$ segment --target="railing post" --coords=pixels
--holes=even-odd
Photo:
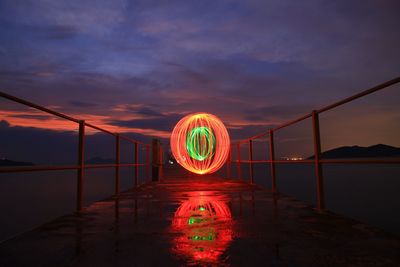
[[[116,134],[115,144],[116,146],[116,154],[115,165],[116,163],[115,170],[115,195],[117,195],[119,194],[120,186],[120,169],[119,171],[120,165],[119,167],[120,161],[120,138],[119,134]]]
[[[83,189],[84,167],[84,150],[85,128],[85,122],[86,121],[83,120],[79,121],[79,131],[78,152],[78,165],[79,167],[77,171],[77,190],[76,209],[78,213],[82,210],[83,202]]]
[[[232,159],[231,148],[230,146],[227,162],[227,178],[230,178],[231,176],[231,163]]]
[[[274,134],[273,129],[270,129],[269,132],[269,150],[270,166],[271,178],[272,188],[272,192],[277,192],[276,174],[275,165],[275,159],[274,140]]]
[[[159,147],[160,150],[159,155],[159,181],[161,182],[163,178],[163,149],[161,144]]]
[[[138,144],[139,143],[135,142],[134,147],[134,152],[135,156],[134,161],[135,166],[134,167],[134,186],[137,187],[138,185]]]
[[[252,185],[254,183],[253,170],[253,150],[252,141],[250,138],[249,143],[249,167],[250,181]]]
[[[149,183],[150,181],[150,147],[147,143],[146,148],[146,167],[145,165],[146,171],[146,178]]]
[[[161,163],[160,161],[161,157],[161,144],[160,140],[156,139],[153,139],[152,142],[152,154],[151,152],[152,158],[152,181],[156,182],[160,182],[161,180],[161,176],[160,178],[161,172],[160,173]]]
[[[319,125],[319,116],[317,111],[313,110],[312,113],[313,128],[314,146],[315,171],[316,175],[316,179],[317,199],[317,208],[320,212],[321,211],[325,208],[324,201],[324,192],[323,177],[322,166],[320,162],[321,152],[320,130]]]
[[[241,172],[241,166],[240,151],[240,143],[237,143],[237,162],[238,178],[241,179],[242,179]]]

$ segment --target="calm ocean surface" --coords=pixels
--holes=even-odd
[[[400,165],[385,165],[372,164],[368,165],[324,165],[324,176],[326,203],[327,209],[337,213],[377,227],[400,236]],[[74,211],[76,191],[76,171],[51,171],[47,172],[0,174],[0,207],[2,211],[2,216],[0,222],[0,240],[5,240],[55,218]],[[289,165],[277,165],[278,190],[310,204],[315,204],[315,179],[313,165]],[[114,184],[114,169],[94,169],[86,171],[86,177],[84,186],[85,205],[107,197],[113,194]],[[268,165],[264,164],[256,164],[254,168],[255,182],[269,188],[271,182]],[[125,190],[133,186],[133,168],[121,168],[121,190]],[[243,177],[248,178],[248,164],[242,164]],[[236,165],[232,165],[232,175],[236,176]],[[142,170],[139,177],[144,177],[144,170]],[[225,168],[221,173],[225,174]]]

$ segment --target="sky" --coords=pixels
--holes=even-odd
[[[142,140],[149,140],[154,137],[163,138],[165,143],[177,121],[185,115],[195,112],[210,112],[223,120],[233,141],[250,136],[400,75],[400,2],[396,0],[333,1],[329,0],[295,1],[282,0],[276,1],[259,0],[185,1],[69,0],[0,0],[0,87],[2,91],[87,121],[115,132],[120,132]],[[398,85],[321,116],[322,149],[328,149],[343,145],[370,145],[381,143],[400,146],[400,112],[399,107],[400,87]],[[77,125],[5,100],[0,100],[0,157],[30,160],[41,150],[48,161],[53,158],[55,145],[61,152],[69,150]],[[293,155],[309,156],[312,151],[309,121],[277,134],[279,156]],[[98,147],[103,145],[103,138],[96,138]]]

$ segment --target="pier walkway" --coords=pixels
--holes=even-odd
[[[164,180],[160,183],[146,183],[133,190],[127,191],[105,200],[96,202],[79,213],[64,216],[0,244],[0,266],[188,266],[375,266],[400,266],[400,239],[384,232],[353,220],[328,212],[318,212],[311,207],[293,198],[279,194],[272,194],[269,190],[237,180],[223,179],[215,175],[201,176],[185,173],[181,169],[171,167],[164,170]]]

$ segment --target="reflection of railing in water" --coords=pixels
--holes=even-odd
[[[230,178],[232,171],[232,163],[237,163],[237,172],[239,179],[242,179],[241,163],[249,163],[249,170],[250,182],[254,183],[253,164],[260,163],[270,163],[271,180],[272,180],[271,188],[273,192],[277,192],[276,173],[275,164],[301,164],[303,163],[315,165],[317,200],[317,209],[322,210],[325,208],[322,164],[400,164],[400,159],[388,159],[358,160],[326,159],[321,159],[321,146],[319,120],[319,114],[328,111],[357,99],[381,90],[400,82],[400,77],[396,78],[354,95],[332,104],[311,112],[303,116],[280,125],[267,131],[237,142],[231,144],[231,152],[228,158],[227,167],[227,174]],[[275,160],[274,132],[297,123],[309,118],[312,118],[313,132],[314,154],[314,160],[298,160],[294,161],[288,160]],[[253,160],[253,141],[261,138],[267,136],[267,142],[269,142],[269,160]],[[241,159],[240,150],[240,145],[248,143],[249,153],[249,160],[245,160]],[[236,146],[237,160],[232,160],[232,152]]]
[[[238,226],[238,219],[242,223],[250,217],[260,222],[260,214],[256,214],[256,203],[257,195],[255,191],[246,191],[226,194],[216,191],[204,191],[195,186],[193,191],[184,191],[184,199],[181,198],[181,192],[171,198],[165,199],[160,195],[142,191],[137,194],[121,195],[124,197],[105,200],[108,204],[102,206],[109,216],[113,215],[114,220],[101,220],[100,225],[101,229],[112,224],[109,234],[103,238],[110,238],[108,242],[101,238],[105,242],[111,247],[108,251],[117,253],[126,249],[127,242],[120,242],[130,236],[129,226],[140,224],[141,234],[148,233],[147,243],[158,242],[152,238],[159,240],[165,245],[170,255],[186,264],[175,264],[175,265],[194,266],[225,266],[230,257],[229,248],[236,239],[246,238],[248,234],[247,227]],[[82,219],[91,214],[84,213],[81,217],[75,217],[70,221],[75,224],[75,252],[78,257],[86,252],[90,243],[85,242],[85,233],[93,231],[93,225],[97,225]],[[266,204],[272,206],[272,220],[278,220],[278,195],[272,195],[273,202]],[[273,250],[269,252],[276,262],[285,262],[279,256],[279,244],[274,242],[273,246],[266,248]],[[139,242],[144,239],[133,239]],[[158,265],[145,262],[149,265]],[[163,223],[168,219],[168,224]],[[135,254],[135,256],[144,256]],[[141,262],[140,258],[137,262]]]
[[[120,134],[112,132],[89,123],[83,120],[80,120],[64,114],[10,95],[2,92],[0,92],[0,96],[7,99],[24,105],[53,115],[70,121],[78,124],[79,128],[79,132],[78,136],[79,140],[78,147],[78,161],[76,165],[41,166],[17,167],[8,167],[0,168],[0,173],[24,172],[43,171],[66,170],[77,170],[77,186],[76,209],[77,211],[81,211],[83,206],[83,188],[84,170],[86,169],[103,168],[115,168],[115,187],[114,191],[115,195],[118,195],[120,191],[120,167],[134,167],[134,186],[138,186],[139,172],[138,168],[145,166],[147,179],[150,177],[150,145],[141,142]],[[84,164],[85,126],[111,135],[115,137],[115,164]],[[122,139],[134,144],[134,163],[120,163],[120,142]],[[145,147],[145,163],[138,163],[139,146]]]

